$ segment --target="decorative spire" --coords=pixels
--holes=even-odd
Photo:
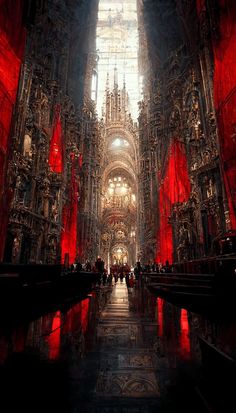
[[[114,68],[114,89],[117,88],[118,88],[118,73],[116,65]]]
[[[109,91],[109,72],[107,72],[106,86],[106,91]]]
[[[125,73],[123,73],[123,89],[126,89],[126,82]]]

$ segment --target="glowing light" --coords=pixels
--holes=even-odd
[[[121,186],[120,191],[122,194],[126,194],[127,190],[125,187],[122,187]]]
[[[121,141],[118,137],[117,139],[113,141],[112,145],[115,146],[119,147],[120,145],[121,147]]]
[[[112,142],[111,146],[114,150],[114,148],[123,147],[127,147],[129,146],[129,142],[127,140],[119,138],[117,138]]]

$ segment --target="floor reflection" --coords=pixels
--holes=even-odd
[[[179,344],[182,357],[187,358],[189,358],[190,354],[190,337],[189,335],[190,331],[189,326],[188,313],[185,309],[181,309],[180,318],[180,325]]]
[[[158,406],[159,411],[173,411],[177,399],[184,412],[185,404],[189,408],[191,389],[186,401],[179,400],[182,388],[190,385],[187,378],[180,376],[184,365],[190,375],[192,370],[201,366],[201,351],[198,337],[202,337],[233,358],[236,354],[235,321],[209,320],[202,316],[177,307],[160,298],[155,297],[145,290],[144,286],[127,289],[125,283],[119,282],[115,285],[98,287],[82,300],[44,315],[28,323],[22,321],[18,326],[0,326],[0,384],[6,397],[11,393],[17,393],[25,410],[30,407],[27,397],[31,395],[37,399],[38,403],[34,411],[45,409],[46,396],[49,397],[49,405],[56,411],[70,412],[89,411],[93,413],[98,411],[113,412],[113,398],[119,398],[122,409],[118,408],[117,412],[132,411],[130,403],[136,405],[136,400],[145,398],[149,401],[142,404],[134,412],[151,412]],[[200,407],[196,405],[191,411],[195,412]],[[58,394],[56,403],[53,390]],[[48,395],[48,385],[52,392]],[[15,401],[10,398],[9,405]]]

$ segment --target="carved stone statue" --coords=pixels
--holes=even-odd
[[[23,155],[27,157],[31,157],[32,155],[31,146],[32,140],[30,135],[28,134],[27,133],[24,137],[24,138]]]
[[[19,238],[17,235],[14,239],[13,243],[12,254],[12,262],[14,263],[18,263],[19,259],[20,247],[21,243]]]
[[[207,198],[209,198],[213,196],[214,194],[214,185],[211,177],[208,181],[207,186],[207,191],[206,189],[207,194]]]

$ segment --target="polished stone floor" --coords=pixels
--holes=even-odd
[[[180,339],[181,345],[179,349],[175,347],[177,343],[173,343],[173,336],[170,340],[175,348],[168,349],[168,357],[164,355],[159,333],[163,334],[162,327],[155,315],[162,316],[156,312],[156,298],[150,295],[142,289],[127,290],[125,283],[120,282],[115,286],[104,309],[101,313],[97,327],[97,336],[96,345],[84,361],[79,379],[75,385],[79,388],[78,393],[74,392],[75,398],[73,402],[74,412],[87,412],[136,413],[189,411],[190,406],[192,412],[197,411],[193,405],[193,398],[190,405],[189,395],[185,395],[182,400],[178,392],[187,391],[187,379],[179,376],[177,365],[177,358],[181,358],[181,352],[184,351],[184,358],[189,359],[189,342],[187,325],[183,326]],[[92,369],[88,371],[88,361]],[[185,318],[184,323],[188,323]]]
[[[117,284],[98,287],[81,301],[63,303],[61,307],[36,319],[23,321],[19,324],[11,326],[6,323],[0,327],[0,386],[2,393],[0,400],[2,404],[1,412],[12,412],[17,410],[34,412],[93,413],[108,413],[201,412],[223,412],[220,407],[209,407],[198,391],[198,382],[201,377],[201,353],[198,340],[199,334],[232,356],[236,348],[235,322],[210,321],[199,315],[190,313],[148,293],[144,286],[137,286],[131,290],[127,289],[125,282],[119,282]]]

